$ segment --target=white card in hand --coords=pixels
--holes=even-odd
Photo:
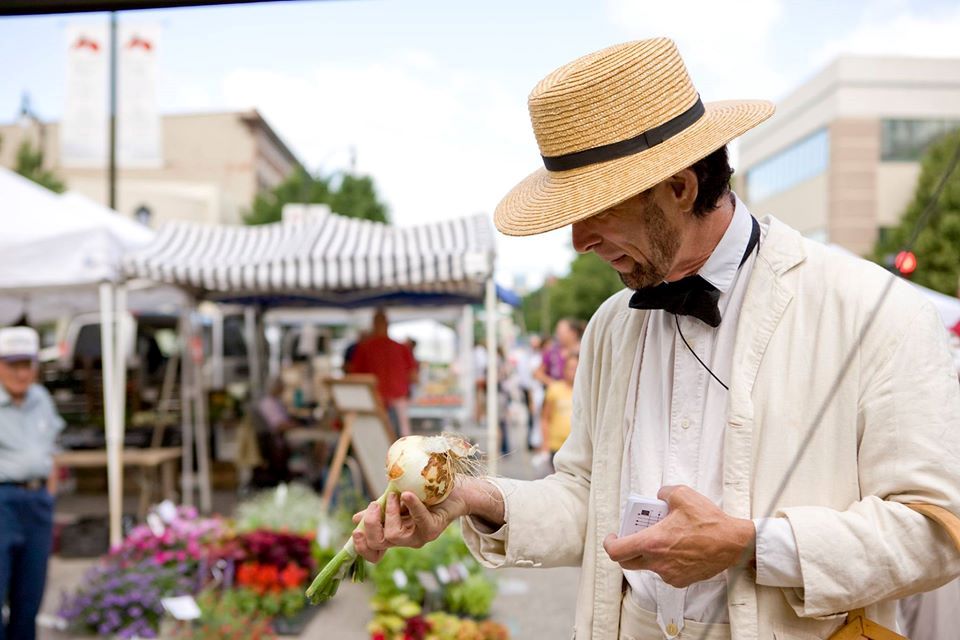
[[[661,500],[632,494],[628,498],[625,506],[620,528],[619,537],[623,537],[640,531],[661,521],[668,513],[668,506],[666,502]]]

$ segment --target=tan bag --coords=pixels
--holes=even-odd
[[[848,613],[847,623],[830,636],[829,640],[909,640],[903,636],[867,618],[864,609],[858,609]],[[945,528],[956,546],[960,549],[960,518],[944,508],[938,506],[920,503],[911,503],[906,506],[930,518]]]

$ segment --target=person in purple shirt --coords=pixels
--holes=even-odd
[[[546,386],[552,382],[563,379],[565,363],[568,356],[579,352],[581,339],[585,326],[583,322],[577,319],[568,317],[558,321],[555,328],[555,337],[550,346],[544,349],[542,357],[542,363],[535,375],[536,379]]]

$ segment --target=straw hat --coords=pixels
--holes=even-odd
[[[545,232],[585,219],[648,189],[713,152],[773,114],[773,103],[757,100],[702,103],[674,43],[665,37],[621,44],[584,56],[552,72],[533,89],[528,101],[533,128],[545,165],[517,185],[500,203],[495,212],[495,225],[504,234],[522,236]]]

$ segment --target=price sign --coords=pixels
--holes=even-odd
[[[445,585],[451,582],[452,578],[450,573],[446,566],[440,566],[436,568],[437,579],[439,579],[440,583]]]
[[[317,542],[320,547],[325,548],[330,546],[332,535],[331,529],[328,523],[324,521],[321,521],[318,527],[317,534]]]
[[[403,570],[398,568],[393,571],[392,576],[394,583],[398,589],[404,589],[408,584],[408,579],[406,574]]]
[[[162,606],[177,620],[185,621],[198,619],[201,615],[201,611],[195,599],[191,596],[182,596],[166,598],[161,599]]]
[[[165,533],[165,528],[162,518],[156,513],[152,512],[147,515],[146,520],[148,527],[155,537],[160,537]]]

